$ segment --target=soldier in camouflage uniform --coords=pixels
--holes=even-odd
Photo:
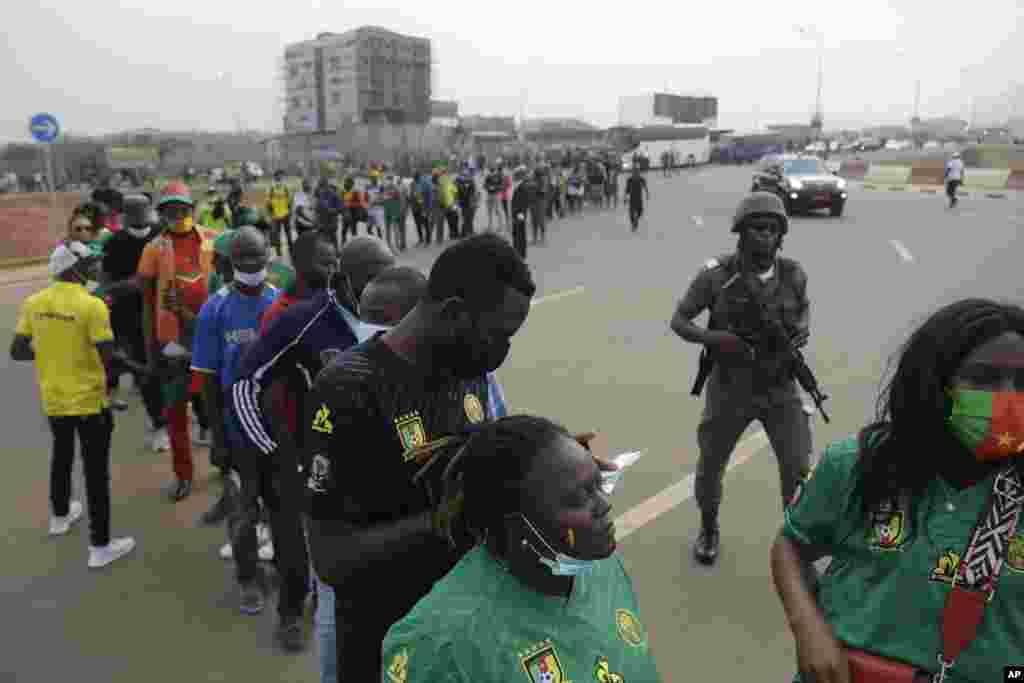
[[[702,367],[702,375],[709,378],[704,412],[698,429],[699,456],[695,482],[695,497],[702,512],[701,530],[693,551],[698,560],[709,565],[715,561],[719,546],[718,511],[722,496],[722,481],[731,452],[752,419],[761,422],[778,460],[783,506],[793,494],[802,475],[808,470],[811,447],[809,416],[792,376],[792,367],[783,354],[758,340],[761,316],[779,320],[797,348],[806,344],[809,334],[809,304],[806,293],[807,275],[796,261],[777,256],[789,224],[783,204],[775,194],[756,192],[743,199],[734,217],[732,231],[741,235],[735,252],[707,262],[677,306],[670,326],[681,339],[705,346]],[[710,314],[706,330],[692,321],[706,309]],[[699,395],[701,378],[693,391]]]

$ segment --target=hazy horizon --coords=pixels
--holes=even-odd
[[[85,4],[30,0],[7,23],[4,57],[12,72],[4,78],[7,104],[0,114],[0,141],[28,141],[28,118],[41,110],[57,115],[65,131],[88,136],[144,128],[167,130],[280,130],[283,93],[277,71],[286,44],[313,38],[318,33],[371,25],[431,39],[436,70],[434,99],[457,99],[461,114],[581,118],[603,127],[616,123],[619,96],[658,91],[711,93],[719,99],[719,126],[751,130],[766,124],[808,123],[814,107],[818,53],[815,42],[794,30],[794,17],[822,32],[824,127],[836,129],[907,123],[913,114],[915,82],[920,80],[920,114],[923,119],[949,115],[969,119],[972,96],[977,122],[1000,123],[1010,112],[1024,113],[1024,90],[1012,81],[1024,52],[1019,39],[1019,11],[1014,0],[984,0],[969,9],[935,15],[934,6],[919,0],[866,0],[853,11],[840,11],[809,0],[789,1],[787,17],[776,8],[729,0],[698,10],[642,0],[630,3],[627,12],[588,13],[582,22],[579,8],[527,0],[499,18],[463,7],[417,6],[387,2],[322,7],[317,0],[298,0],[285,8],[248,6],[243,14],[231,6],[180,0],[172,5],[145,0],[98,0]]]

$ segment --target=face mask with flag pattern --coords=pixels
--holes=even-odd
[[[958,440],[973,453],[979,462],[997,462],[1024,453],[1024,392],[989,391],[957,388],[950,391],[953,402],[951,414],[947,418],[947,423]]]

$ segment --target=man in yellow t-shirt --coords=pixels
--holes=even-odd
[[[58,246],[51,256],[49,269],[54,281],[49,287],[29,297],[22,306],[10,352],[14,361],[35,361],[42,402],[53,436],[50,495],[53,515],[50,522],[50,535],[65,535],[82,516],[82,504],[71,500],[71,477],[77,433],[81,446],[90,524],[89,568],[100,568],[129,553],[135,545],[133,538],[110,538],[110,450],[113,422],[107,391],[107,368],[110,364],[114,341],[109,312],[103,300],[90,294],[86,287],[97,261],[84,243],[73,241]]]
[[[293,243],[290,227],[290,218],[292,206],[292,199],[290,191],[284,182],[284,175],[280,170],[274,173],[274,180],[268,192],[267,199],[267,210],[272,220],[270,235],[271,244],[277,252],[279,257],[283,257],[283,253],[280,236],[283,231],[287,242],[289,254],[291,254]]]

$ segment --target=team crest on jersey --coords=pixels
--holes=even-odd
[[[422,419],[416,411],[409,414],[401,416],[395,419],[396,428],[403,451],[405,462],[410,459],[409,453],[414,449],[418,448],[426,444],[427,437]]]
[[[1024,534],[1019,533],[1010,540],[1007,550],[1006,563],[1009,569],[1015,572],[1024,573]]]
[[[471,423],[476,424],[480,423],[484,421],[484,411],[481,403],[477,396],[471,393],[467,393],[464,397],[464,408],[467,418]]]
[[[639,621],[633,613],[625,609],[616,609],[616,625],[618,633],[623,640],[628,644],[634,647],[639,647],[645,642],[645,638],[643,628]]]
[[[526,652],[520,654],[521,663],[529,681],[533,683],[568,683],[554,647],[550,640],[546,640],[541,643],[532,647]]]
[[[331,411],[325,404],[321,404],[314,417],[311,429],[318,432],[329,435],[333,434],[333,424],[331,418]]]
[[[599,656],[596,661],[594,672],[594,680],[598,683],[625,683],[624,677],[618,673],[612,672],[607,657]]]
[[[405,683],[407,678],[409,657],[407,650],[404,648],[394,656],[387,668],[387,673],[388,677],[392,683]]]
[[[867,542],[870,549],[875,550],[889,551],[900,550],[907,540],[908,532],[908,502],[905,496],[895,499],[890,499],[879,504],[870,516],[867,534]]]
[[[955,551],[950,549],[938,558],[936,565],[933,569],[930,576],[931,581],[951,584],[956,576],[960,568],[961,560],[960,554]]]
[[[342,352],[342,350],[337,348],[332,348],[328,349],[324,349],[320,351],[319,356],[322,365],[325,367],[329,366],[333,360],[339,356]]]
[[[330,477],[330,463],[326,457],[322,454],[318,454],[313,457],[311,465],[310,474],[307,483],[307,488],[316,493],[326,493],[327,489],[327,485]]]

